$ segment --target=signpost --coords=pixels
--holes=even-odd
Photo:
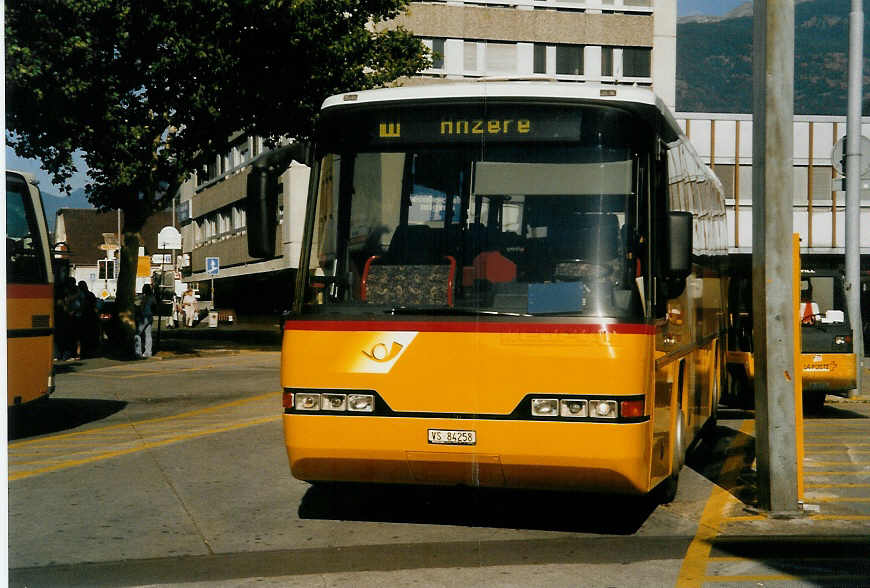
[[[211,276],[211,287],[212,309],[216,310],[215,300],[216,300],[214,284],[214,277],[218,275],[220,267],[219,261],[219,257],[206,257],[206,273]]]
[[[180,232],[174,226],[165,226],[158,232],[157,239],[157,248],[163,250],[173,250],[170,255],[164,254],[159,255],[161,268],[160,275],[160,282],[156,285],[157,295],[157,312],[158,326],[156,342],[156,347],[159,351],[162,318],[161,313],[163,297],[162,290],[164,286],[165,263],[171,263],[175,256],[175,250],[182,248]],[[175,289],[173,286],[172,291],[172,304],[174,310],[175,304]],[[174,278],[175,272],[173,267],[173,276]]]

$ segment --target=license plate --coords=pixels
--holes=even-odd
[[[428,429],[428,443],[433,444],[460,445],[476,445],[476,432],[469,430],[456,430]]]

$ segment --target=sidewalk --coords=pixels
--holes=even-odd
[[[191,328],[167,328],[161,326],[159,336],[156,324],[152,331],[159,357],[169,355],[187,354],[206,351],[223,350],[231,350],[235,348],[279,350],[283,334],[280,315],[259,315],[255,316],[241,317],[233,323],[220,323],[215,327],[210,327],[207,317]]]

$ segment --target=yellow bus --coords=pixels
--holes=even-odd
[[[53,311],[54,301],[53,278],[46,224],[40,192],[32,175],[20,172],[6,171],[6,256],[7,368],[8,406],[15,407],[47,396],[54,390],[53,359]]]
[[[856,387],[856,355],[853,348],[853,335],[848,316],[844,269],[842,265],[842,256],[824,255],[804,255],[801,260],[800,296],[801,300],[798,310],[801,317],[801,369],[804,413],[814,414],[822,411],[828,394],[845,396]],[[749,409],[754,408],[754,385],[755,365],[752,350],[752,290],[750,260],[739,256],[731,264],[732,270],[729,285],[729,335],[726,355],[727,385],[723,391],[727,403]]]
[[[663,499],[672,499],[687,446],[715,413],[722,370],[723,294],[717,267],[724,250],[724,201],[719,183],[700,161],[664,104],[648,89],[533,81],[485,82],[371,90],[330,97],[323,104],[314,151],[306,222],[293,306],[284,326],[282,369],[285,443],[293,476],[306,481],[347,481],[603,491],[645,495],[661,484]],[[255,241],[263,230],[248,223]]]

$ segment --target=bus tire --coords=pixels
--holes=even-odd
[[[745,410],[749,410],[754,409],[754,388],[749,384],[748,377],[744,374],[742,374],[735,379],[736,389],[739,407]]]
[[[685,457],[685,419],[681,410],[677,420],[674,436],[672,463],[672,473],[658,486],[658,499],[661,504],[669,504],[675,499],[678,487],[679,473],[684,463]]]
[[[803,397],[803,413],[810,415],[816,415],[821,413],[824,408],[826,397],[826,392],[804,392]]]

